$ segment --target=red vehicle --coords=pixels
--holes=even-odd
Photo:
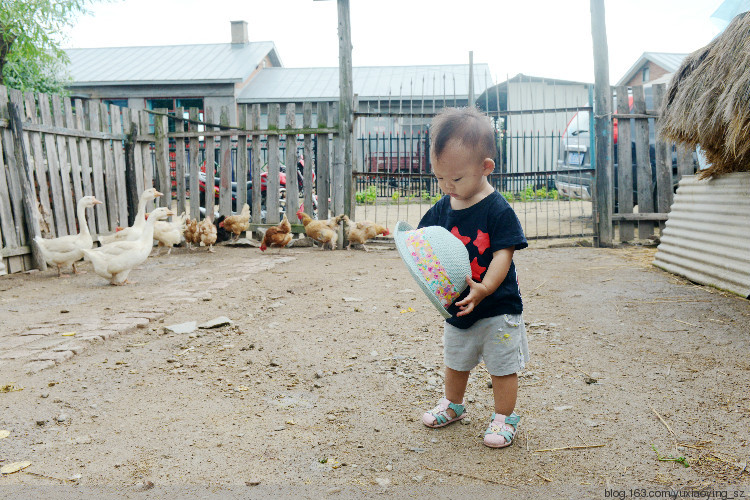
[[[205,173],[205,161],[200,167],[199,178],[200,200],[201,207],[205,205],[206,178]],[[261,182],[261,206],[265,210],[267,187],[267,164],[260,168],[265,170],[260,174]],[[281,164],[279,173],[280,195],[281,200],[285,198],[287,177],[285,165]],[[297,173],[298,189],[301,194],[303,188],[303,181],[304,159],[301,157],[297,164]],[[232,210],[236,212],[238,210],[236,201],[237,183],[233,181],[231,182],[232,204]],[[252,206],[252,193],[253,191],[252,180],[248,180],[245,187],[247,203]],[[215,175],[213,188],[214,192],[215,203],[218,204],[219,200],[219,195],[220,177]],[[317,197],[313,194],[313,210],[317,210]],[[218,172],[219,166],[215,164],[216,172]],[[313,184],[315,181],[315,174],[313,171]]]

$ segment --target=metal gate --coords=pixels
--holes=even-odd
[[[491,87],[476,100],[476,104],[491,118],[495,130],[498,149],[495,172],[490,176],[490,182],[509,202],[518,216],[528,239],[593,236],[592,200],[591,181],[593,170],[589,162],[590,137],[588,129],[591,108],[589,87],[582,85],[574,99],[566,98],[556,82],[549,84],[542,80],[543,90],[538,89],[539,79],[528,81],[517,78]],[[415,226],[427,210],[442,196],[432,173],[430,158],[429,122],[442,107],[454,105],[449,99],[438,103],[418,99],[406,104],[377,103],[376,111],[355,113],[354,189],[355,213],[357,220],[366,219],[391,227],[399,220],[405,220]],[[580,125],[576,135],[567,130],[571,123]]]

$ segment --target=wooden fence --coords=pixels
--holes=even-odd
[[[227,109],[221,110],[218,124],[214,123],[212,109],[205,110],[206,121],[198,121],[198,109],[190,109],[188,119],[181,108],[174,113],[138,111],[101,103],[52,95],[25,93],[0,86],[0,255],[6,271],[10,273],[45,267],[32,245],[34,236],[53,237],[79,233],[75,204],[83,196],[92,194],[103,203],[87,211],[87,223],[94,238],[133,223],[139,193],[151,185],[166,194],[157,201],[199,219],[201,212],[197,197],[189,194],[199,192],[199,151],[203,141],[204,157],[212,159],[218,152],[219,170],[215,173],[213,161],[205,161],[206,179],[219,178],[219,214],[230,215],[232,202],[231,180],[240,183],[250,175],[254,186],[260,186],[260,168],[250,168],[250,164],[260,166],[261,141],[268,144],[268,191],[274,194],[279,188],[280,137],[284,136],[286,144],[302,144],[306,160],[304,192],[298,193],[294,163],[290,167],[286,210],[296,212],[300,194],[306,207],[312,206],[313,192],[317,191],[320,213],[327,217],[330,192],[332,168],[330,144],[338,145],[336,124],[329,125],[329,116],[338,117],[337,109],[329,113],[329,103],[318,103],[316,109],[317,123],[313,125],[313,106],[309,103],[303,107],[303,127],[295,128],[295,109],[293,104],[286,105],[286,119],[283,127],[279,125],[280,104],[269,105],[268,128],[261,129],[260,106],[240,107],[239,126],[229,126]],[[268,196],[266,223],[277,223],[279,219],[279,197]],[[251,213],[254,226],[261,225],[261,196],[253,196]],[[213,217],[215,207],[211,196],[205,196],[204,212]],[[246,189],[237,189],[237,208],[246,201]],[[315,186],[312,181],[312,170],[318,171]],[[170,119],[176,124],[170,133]],[[149,134],[152,121],[154,132]]]
[[[612,221],[618,224],[620,242],[626,242],[634,239],[637,226],[639,239],[644,239],[653,235],[657,226],[663,228],[673,200],[674,188],[681,177],[695,173],[697,167],[692,149],[663,141],[659,135],[658,111],[665,95],[665,84],[654,84],[651,89],[652,109],[647,109],[646,93],[643,86],[633,86],[629,94],[628,87],[619,85],[616,89],[616,104],[613,119],[617,120],[618,146],[614,162],[618,164],[616,180],[618,187],[614,200],[616,208],[613,213]],[[634,214],[634,203],[637,198],[638,211]],[[636,192],[631,188],[637,186]]]

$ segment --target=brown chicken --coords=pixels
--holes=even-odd
[[[219,227],[220,227],[234,234],[233,241],[237,241],[240,234],[249,228],[249,224],[250,212],[249,205],[245,203],[240,214],[226,217],[223,221],[219,223]]]
[[[305,227],[305,232],[307,236],[322,244],[321,249],[328,247],[332,250],[335,248],[338,237],[337,227],[344,219],[343,215],[326,220],[314,220],[307,214],[303,212],[299,212],[296,214]]]
[[[217,237],[217,228],[212,221],[208,218],[204,218],[198,225],[198,230],[201,243],[205,246],[209,247],[208,252],[214,252],[213,248],[213,244],[216,243]]]
[[[351,221],[348,217],[344,215],[347,227],[347,238],[349,242],[347,246],[347,250],[350,250],[352,244],[361,244],[364,250],[369,251],[365,245],[366,241],[378,235],[390,235],[388,228],[370,221],[357,222]]]
[[[189,250],[192,250],[192,244],[200,244],[200,234],[198,228],[198,220],[194,220],[186,217],[185,224],[184,236]]]
[[[269,247],[279,247],[279,250],[289,244],[292,239],[291,226],[285,213],[280,224],[276,226],[267,229],[260,247],[260,251],[264,251]]]

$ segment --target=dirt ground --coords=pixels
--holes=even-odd
[[[691,283],[650,266],[656,249],[632,246],[613,249],[572,247],[550,240],[516,253],[532,359],[521,376],[517,413],[523,416],[514,445],[499,451],[482,446],[482,436],[493,408],[489,377],[481,366],[473,370],[466,399],[469,418],[440,430],[424,428],[419,417],[440,398],[442,381],[442,321],[390,247],[345,252],[297,248],[261,253],[256,247],[218,247],[215,254],[178,248],[168,256],[153,257],[130,274],[134,285],[113,288],[83,265],[88,274],[58,279],[53,271],[0,276],[0,343],[18,342],[24,332],[45,330],[52,346],[65,334],[76,354],[48,368],[27,374],[31,357],[0,357],[0,387],[17,390],[0,393],[0,429],[10,432],[0,443],[0,466],[30,460],[26,470],[0,476],[0,498],[287,498],[410,497],[447,496],[606,498],[677,495],[697,492],[750,497],[750,326],[750,303],[745,299]],[[171,333],[164,327],[191,321],[202,323],[218,316],[230,317],[233,324],[187,334]],[[112,328],[129,320],[140,325],[117,335]]]

